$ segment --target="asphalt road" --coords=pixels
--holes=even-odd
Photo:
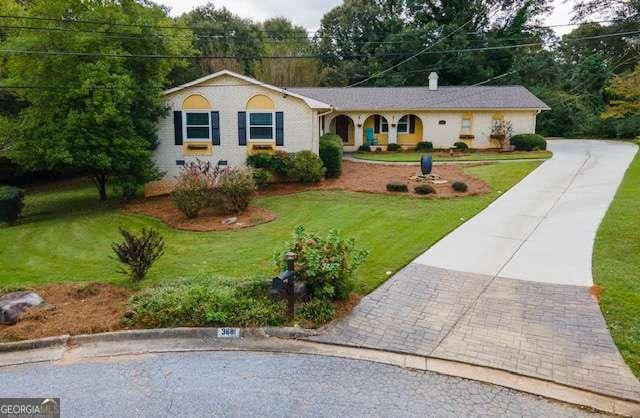
[[[60,397],[62,416],[75,417],[253,416],[421,416],[465,416],[493,416],[570,417],[594,415],[578,408],[500,387],[467,380],[430,373],[412,371],[392,366],[364,361],[319,356],[242,352],[190,352],[129,356],[95,359],[87,362],[45,363],[1,368],[2,396]]]

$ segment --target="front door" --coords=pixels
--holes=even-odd
[[[348,117],[343,115],[340,115],[336,117],[335,125],[336,127],[336,134],[342,138],[343,143],[347,143],[348,141],[348,127],[349,121]]]

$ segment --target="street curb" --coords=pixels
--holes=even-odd
[[[240,328],[239,338],[218,338],[218,328],[181,328],[128,330],[104,333],[73,336],[66,335],[33,340],[0,344],[0,351],[11,357],[12,352],[15,358],[3,366],[10,366],[46,362],[63,363],[106,357],[113,359],[122,356],[186,352],[243,351],[327,356],[379,363],[415,370],[431,372],[500,386],[570,404],[589,407],[600,411],[628,416],[640,416],[640,402],[615,397],[503,370],[448,360],[365,348],[323,343],[300,339],[318,333],[314,330],[292,327]],[[51,347],[65,348],[53,358],[48,357]],[[44,349],[41,359],[37,349]],[[22,359],[20,352],[26,353]]]
[[[55,346],[65,346],[71,337],[70,335],[62,335],[60,336],[49,337],[38,339],[27,340],[12,342],[0,343],[0,353],[4,353],[37,349],[48,348]]]

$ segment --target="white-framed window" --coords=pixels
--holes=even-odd
[[[400,133],[408,133],[409,131],[409,118],[407,114],[399,119],[397,126],[397,132]]]
[[[211,128],[210,111],[185,111],[184,136],[186,140],[211,140]]]
[[[266,111],[262,112],[260,111],[247,112],[247,124],[249,128],[249,140],[275,139],[274,130],[274,112]]]
[[[381,116],[379,118],[379,131],[382,132],[388,132],[388,123],[385,117]]]
[[[471,134],[471,131],[472,121],[470,116],[465,116],[462,118],[461,131],[464,134]]]

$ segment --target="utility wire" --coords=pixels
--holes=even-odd
[[[405,63],[418,56],[423,54],[441,42],[459,32],[468,24],[473,20],[471,19],[461,25],[452,32],[433,43],[422,50],[403,60],[398,63],[391,66],[386,69],[376,73],[362,80],[347,86],[348,87],[354,87],[358,85],[362,84],[374,78],[384,74]]]
[[[494,80],[502,78],[515,73],[518,71],[514,70],[493,77],[478,83],[471,85],[471,87],[474,87],[483,85]]]
[[[9,49],[1,49],[0,54],[9,55],[80,56],[95,57],[124,58],[159,59],[238,59],[243,57],[235,56],[179,55],[155,54],[98,53],[90,52],[62,51],[36,51]],[[544,42],[534,42],[530,43],[470,48],[452,49],[429,51],[429,50],[455,33],[454,31],[429,46],[394,65],[373,75],[368,78],[346,87],[356,86],[385,73],[420,55],[427,54],[441,54],[467,52],[472,52],[530,47],[544,45]],[[619,36],[632,35],[640,34],[640,30],[615,33],[568,39],[560,42],[567,43],[588,40],[600,39]],[[256,59],[319,59],[325,55],[319,54],[307,54],[305,55],[270,55],[255,56]],[[380,54],[377,56],[403,56],[408,54],[394,53]],[[370,56],[367,54],[350,54],[346,57]]]

